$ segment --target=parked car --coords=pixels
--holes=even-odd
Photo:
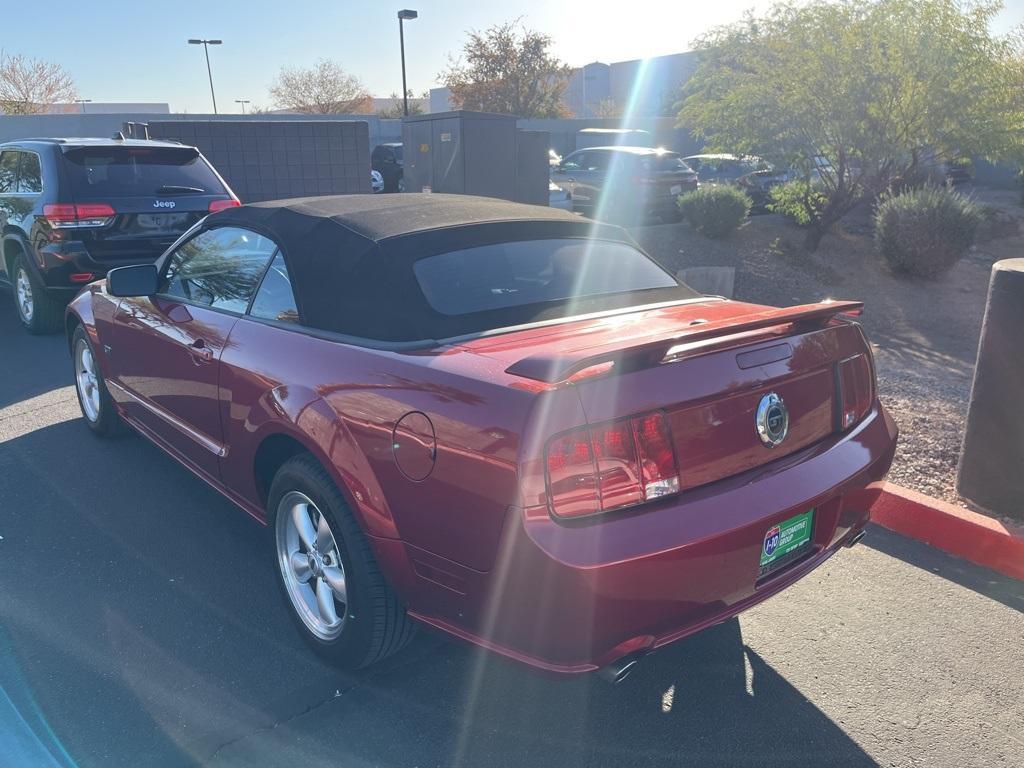
[[[549,207],[556,208],[569,211],[573,211],[573,203],[571,195],[568,192],[551,181],[549,181]]]
[[[296,626],[311,646],[342,665],[365,666],[400,649],[418,622],[548,671],[573,674],[602,669],[619,679],[640,656],[755,605],[802,578],[838,551],[859,541],[893,456],[897,429],[877,399],[870,346],[851,316],[861,304],[833,301],[781,309],[699,295],[646,255],[622,229],[560,211],[470,196],[409,194],[258,203],[213,214],[182,236],[156,263],[118,268],[83,291],[69,306],[67,324],[76,390],[87,427],[103,437],[130,425],[272,530],[267,553]]]
[[[771,169],[768,164],[756,157],[741,157],[734,154],[699,154],[687,156],[682,159],[698,174],[700,184],[714,184],[735,183],[740,178],[755,171]]]
[[[0,280],[11,284],[18,320],[31,333],[55,332],[63,327],[64,306],[85,284],[106,274],[112,267],[153,261],[180,235],[208,213],[239,204],[231,189],[195,148],[167,142],[114,139],[33,139],[0,144],[0,231],[4,232]]]
[[[628,223],[633,223],[651,215],[677,221],[680,215],[676,200],[680,194],[697,188],[697,174],[674,152],[643,147],[596,147],[577,151],[565,157],[562,162],[551,174],[551,180],[571,194],[574,209],[598,219]]]
[[[384,192],[401,192],[405,190],[403,164],[404,160],[403,145],[400,141],[376,145],[371,154],[371,168],[380,173],[384,179]]]
[[[973,182],[973,162],[968,158],[958,158],[941,163],[940,167],[943,178],[946,183],[953,185],[958,185]]]
[[[377,170],[371,170],[371,191],[374,193],[382,193],[384,190],[384,181],[382,176]]]
[[[763,160],[757,157],[717,153],[719,154],[701,154],[688,156],[683,159],[698,175],[700,183],[704,185],[723,184],[737,185],[745,191],[753,202],[753,211],[763,211],[768,202],[771,187],[789,181],[789,175],[784,171],[779,171]]]

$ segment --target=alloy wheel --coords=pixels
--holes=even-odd
[[[31,323],[34,315],[34,302],[32,286],[28,275],[23,267],[18,269],[15,284],[16,302],[19,314],[21,318],[26,324]]]
[[[75,361],[76,385],[84,415],[92,423],[97,423],[100,413],[100,391],[95,362],[90,348],[84,339],[79,339],[75,348]]]
[[[345,623],[348,605],[345,571],[333,531],[327,518],[309,497],[299,491],[290,491],[283,496],[277,507],[276,520],[276,541],[279,567],[287,593],[296,612],[308,630],[319,639],[326,641],[334,640],[340,635]]]

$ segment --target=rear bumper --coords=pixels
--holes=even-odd
[[[825,561],[865,526],[894,454],[898,429],[878,403],[868,417],[849,432],[745,474],[692,490],[675,499],[637,510],[569,525],[553,521],[545,508],[511,511],[495,569],[486,574],[461,573],[446,587],[462,596],[435,602],[423,588],[423,576],[397,580],[420,594],[410,595],[410,612],[420,620],[469,641],[543,669],[561,673],[590,672],[627,655],[651,651],[739,613],[786,588]],[[810,551],[794,563],[758,580],[759,555],[767,528],[814,506],[816,510]],[[406,558],[426,556],[405,551]]]
[[[84,283],[71,281],[72,274],[92,274],[94,279],[104,277],[109,270],[117,267],[154,262],[162,253],[154,250],[151,255],[144,255],[112,261],[99,261],[93,258],[82,243],[74,241],[54,246],[47,246],[39,250],[40,271],[47,289],[56,292],[67,292],[69,296],[74,296]]]

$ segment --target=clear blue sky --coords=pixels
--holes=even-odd
[[[555,54],[571,65],[638,58],[688,50],[690,40],[708,28],[738,19],[745,8],[767,6],[765,0],[617,0],[519,0],[510,3],[481,0],[402,0],[392,3],[375,0],[291,0],[131,2],[100,1],[68,3],[69,8],[10,0],[4,3],[4,27],[17,33],[3,36],[1,44],[9,52],[59,61],[74,75],[81,97],[99,101],[138,101],[169,102],[173,111],[211,111],[202,47],[185,45],[189,37],[223,38],[224,45],[210,49],[220,111],[236,110],[235,98],[270,107],[267,89],[282,65],[308,65],[321,57],[333,58],[362,80],[374,95],[385,96],[401,90],[396,11],[402,6],[419,10],[420,18],[405,25],[409,87],[418,92],[435,85],[450,53],[458,53],[468,29],[480,29],[516,17],[553,37]],[[997,23],[999,33],[1024,20],[1024,0],[1009,0]]]

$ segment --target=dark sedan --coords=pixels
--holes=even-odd
[[[597,219],[632,224],[653,216],[674,221],[680,217],[677,201],[680,194],[697,188],[697,175],[675,152],[644,147],[615,146],[583,149],[568,155],[551,173],[551,180],[571,194],[575,210]]]
[[[684,161],[697,172],[701,185],[729,184],[739,186],[752,199],[754,211],[764,211],[769,200],[771,188],[788,180],[790,176],[787,172],[774,169],[770,164],[757,157],[726,154],[701,154],[685,157]]]
[[[559,211],[475,197],[410,194],[314,198],[255,204],[213,214],[187,232],[155,263],[115,269],[72,301],[66,319],[78,397],[88,428],[104,437],[130,426],[273,531],[267,547],[285,602],[301,634],[315,649],[344,666],[366,666],[399,650],[418,622],[550,672],[579,673],[603,668],[619,679],[640,656],[755,605],[800,579],[843,547],[858,542],[895,450],[896,428],[877,400],[870,347],[851,315],[860,303],[830,302],[779,309],[697,294],[643,253],[624,230]]]

